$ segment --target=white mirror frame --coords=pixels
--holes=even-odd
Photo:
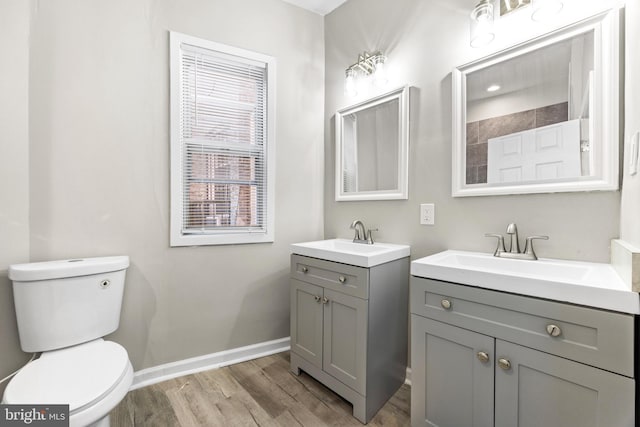
[[[620,123],[619,110],[620,88],[619,84],[620,54],[619,12],[616,8],[585,20],[454,69],[452,73],[453,104],[452,161],[452,197],[586,191],[613,191],[619,189],[619,147]],[[592,149],[598,154],[594,160],[594,175],[573,180],[539,183],[496,185],[492,186],[485,184],[466,184],[466,75],[472,72],[498,63],[592,30],[594,31],[594,105]]]
[[[335,184],[335,201],[382,200],[408,200],[408,162],[409,140],[409,86],[404,86],[387,93],[337,111],[335,115],[336,141]],[[393,190],[345,192],[342,183],[342,173],[344,166],[344,159],[343,152],[344,140],[343,117],[389,101],[397,98],[399,102],[398,150],[398,188]]]

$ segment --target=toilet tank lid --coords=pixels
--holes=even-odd
[[[109,257],[100,257],[60,260],[43,262],[9,265],[8,276],[11,280],[24,282],[29,281],[34,281],[81,276],[118,271],[126,269],[129,265],[129,256],[111,256]]]

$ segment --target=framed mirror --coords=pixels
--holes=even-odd
[[[603,190],[617,190],[619,185],[618,169],[619,159],[619,69],[620,65],[619,14],[616,9],[454,69],[452,74],[453,88],[453,144],[452,193],[454,197],[511,194]]]
[[[408,199],[409,89],[406,86],[350,107],[341,110],[336,113],[336,201]]]

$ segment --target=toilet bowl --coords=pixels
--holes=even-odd
[[[67,260],[9,266],[9,277],[13,282],[14,298],[21,348],[26,352],[42,352],[41,356],[28,364],[13,377],[5,389],[2,402],[6,404],[40,405],[69,404],[69,426],[74,427],[96,426],[109,427],[109,413],[126,395],[133,381],[133,370],[126,349],[119,344],[102,338],[118,328],[124,285],[125,271],[129,264],[127,256]]]
[[[133,370],[125,349],[117,343],[98,339],[90,342],[58,350],[43,353],[40,358],[30,363],[15,376],[6,388],[3,399],[4,404],[68,404],[70,426],[107,425],[108,420],[103,420],[116,405],[124,398],[133,381]]]

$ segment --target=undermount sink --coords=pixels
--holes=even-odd
[[[292,244],[290,250],[295,254],[363,267],[371,267],[405,257],[410,256],[410,247],[406,245],[383,243],[366,244],[354,243],[350,240],[344,239],[330,239],[326,240]]]
[[[621,279],[610,264],[548,259],[539,259],[535,261],[500,258],[495,257],[490,254],[462,251],[448,250],[437,254],[416,260],[411,263],[411,275],[421,277],[544,298],[635,314],[640,314],[640,298]]]

